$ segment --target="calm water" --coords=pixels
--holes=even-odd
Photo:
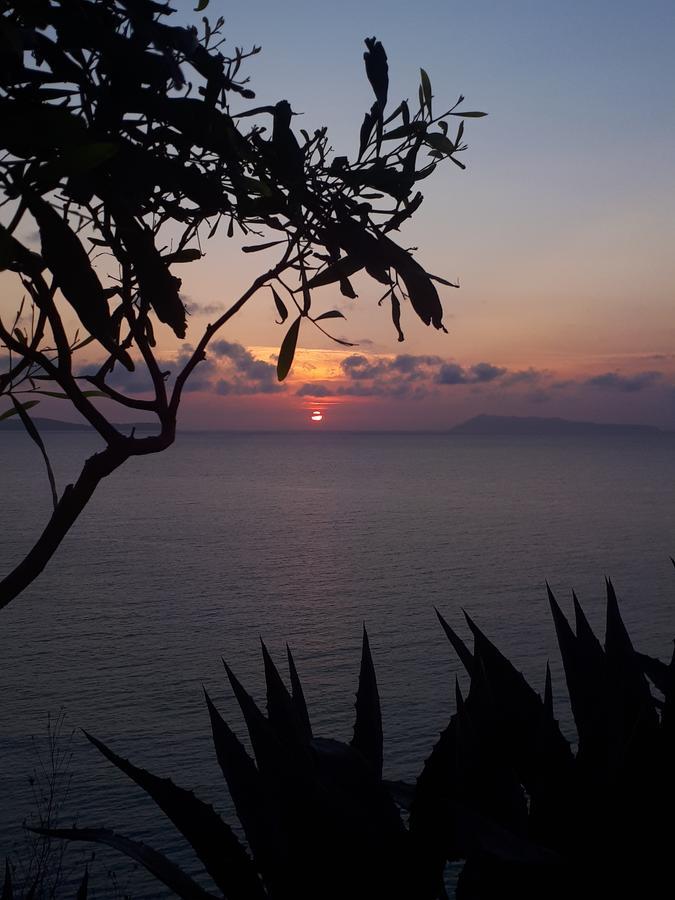
[[[240,725],[219,661],[223,655],[259,699],[263,697],[258,638],[262,636],[280,663],[287,640],[295,652],[317,733],[350,739],[362,621],[369,629],[381,690],[385,723],[385,766],[389,777],[413,778],[452,710],[452,682],[460,668],[433,615],[434,604],[464,633],[460,610],[464,606],[537,686],[541,686],[547,657],[552,661],[560,718],[570,729],[544,588],[546,578],[565,603],[575,586],[593,623],[603,623],[603,575],[614,578],[626,621],[637,644],[645,651],[667,657],[675,628],[675,574],[667,557],[675,554],[675,438],[516,439],[410,435],[343,435],[325,434],[183,435],[174,448],[158,457],[132,461],[105,483],[38,583],[0,614],[0,792],[0,847],[11,850],[19,824],[30,812],[31,735],[43,733],[47,713],[66,708],[69,726],[86,728],[138,763],[188,786],[229,815],[228,800],[211,747],[201,688],[203,682],[227,718]],[[64,811],[64,823],[109,825],[163,847],[190,866],[181,843],[142,794],[77,734],[73,741],[72,791]],[[23,435],[5,433],[0,440],[2,568],[19,558],[49,512],[48,488],[34,448]],[[79,460],[96,445],[88,434],[47,434],[60,485],[74,476]],[[154,882],[119,868],[134,897],[158,896]],[[98,896],[106,895],[105,868],[119,859],[99,852]]]

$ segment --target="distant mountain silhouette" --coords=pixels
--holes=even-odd
[[[76,423],[47,418],[31,417],[38,431],[78,431],[85,432],[94,430],[88,423]],[[153,423],[145,422],[143,423],[118,423],[113,426],[124,432],[128,432],[133,428],[144,431],[149,430],[158,431],[158,426]],[[0,422],[0,435],[4,431],[24,431],[24,424],[15,416]]]
[[[467,435],[512,435],[516,436],[565,435],[616,435],[665,434],[670,433],[654,426],[615,424],[605,424],[567,420],[560,418],[524,417],[489,415],[478,415],[450,429],[450,434]]]

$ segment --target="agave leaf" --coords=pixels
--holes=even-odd
[[[224,664],[233,692],[242,712],[249,734],[258,767],[262,775],[278,788],[284,791],[291,790],[291,780],[296,780],[294,789],[311,777],[311,769],[306,763],[306,759],[299,759],[294,750],[289,750],[279,738],[275,730],[259,709],[254,701],[238,680],[228,665]]]
[[[176,785],[169,779],[160,778],[117,755],[99,740],[85,732],[86,737],[107,759],[134,781],[151,797],[189,842],[215,883],[225,896],[234,900],[263,900],[265,893],[259,880],[254,866],[243,847],[230,828],[218,815],[213,808],[200,800],[191,792]]]
[[[664,695],[664,705],[662,715],[662,726],[667,748],[671,755],[675,750],[675,648],[668,668],[669,672],[669,676]]]
[[[277,377],[279,382],[284,381],[290,371],[293,361],[296,349],[301,320],[301,315],[293,323],[288,330],[281,345],[277,365]]]
[[[359,682],[356,699],[356,718],[351,746],[358,751],[371,763],[379,779],[382,775],[383,757],[383,735],[380,702],[375,673],[367,632],[364,625],[363,632],[362,649]]]
[[[560,865],[562,858],[556,853],[515,834],[489,818],[463,804],[457,804],[456,808],[457,824],[470,853],[477,852],[485,854],[504,862],[528,865]]]
[[[491,702],[484,702],[485,693],[473,692],[473,687],[466,704],[482,734],[487,726],[489,736],[501,743],[501,751],[517,773],[518,778],[530,795],[532,807],[536,808],[537,826],[547,830],[556,826],[556,820],[565,820],[565,811],[560,809],[560,798],[572,776],[573,759],[570,747],[554,720],[550,720],[546,729],[542,734],[542,721],[546,720],[543,701],[510,662],[487,638],[465,612],[466,619],[474,635],[476,668],[480,664]]]
[[[87,900],[88,894],[89,876],[88,867],[85,866],[85,870],[82,879],[78,888],[76,896],[76,900]]]
[[[553,720],[553,703],[552,682],[550,666],[549,662],[547,660],[546,669],[544,696],[544,709],[547,719]]]
[[[460,685],[458,677],[456,675],[455,680],[455,699],[457,712],[460,713],[463,711],[465,704]]]
[[[409,811],[413,801],[415,789],[415,785],[399,780],[389,780],[385,779],[383,783],[392,798],[397,805],[404,810]]]
[[[584,632],[583,641],[575,635],[547,583],[547,592],[563,664],[570,701],[579,739],[579,758],[592,760],[595,765],[602,765],[606,744],[606,725],[605,662],[603,653],[598,657],[593,639]]]
[[[3,887],[1,898],[1,900],[13,900],[13,893],[12,876],[8,858],[6,856],[5,863],[5,867]]]
[[[291,697],[264,643],[261,639],[267,694],[267,701],[268,719],[281,741],[301,756],[306,755],[308,744],[306,737],[306,733]]]
[[[659,659],[636,651],[637,658],[641,665],[642,669],[645,674],[652,682],[656,688],[664,694],[669,690],[670,675],[670,667]]]
[[[240,821],[257,862],[266,876],[272,878],[284,855],[285,836],[271,794],[266,789],[258,769],[239,740],[220,715],[206,691],[204,692],[210,717],[214,745],[218,762],[225,778]]]
[[[156,878],[183,900],[213,900],[214,896],[205,890],[164,855],[143,843],[119,834],[110,829],[102,828],[74,828],[31,828],[35,833],[58,839],[98,843],[107,845],[121,852],[142,865]]]
[[[473,673],[474,662],[473,655],[466,645],[458,635],[449,625],[440,613],[436,607],[435,610],[436,614],[445,633],[456,652],[469,675]]]
[[[573,590],[572,594],[575,616],[575,627],[576,635],[579,645],[588,656],[595,659],[599,665],[604,658],[604,652],[600,642],[594,633],[583,610],[575,592]]]
[[[475,701],[470,697],[452,718],[433,749],[416,784],[410,819],[410,831],[429,855],[429,864],[436,868],[440,877],[445,860],[464,858],[467,852],[466,837],[457,820],[458,805],[464,805],[517,834],[525,834],[527,811],[524,793],[495,732],[491,735],[485,728],[486,722],[478,728],[469,709],[471,703],[475,710]]]
[[[614,729],[618,729],[613,744],[616,748],[624,741],[634,741],[649,740],[649,734],[657,725],[657,714],[647,680],[622,619],[612,582],[608,578],[606,582],[607,596],[607,615],[605,645],[608,679],[610,690],[610,719]]]
[[[312,731],[310,719],[302,685],[295,664],[290,648],[287,645],[287,656],[292,692],[292,700],[304,730],[307,739],[312,739]]]

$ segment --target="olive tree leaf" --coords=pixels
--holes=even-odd
[[[345,317],[340,311],[336,310],[332,310],[321,314],[314,319],[315,322],[322,320],[329,319],[340,318],[345,319]]]
[[[7,410],[0,415],[0,421],[4,420],[18,414],[18,410],[14,407]],[[28,409],[38,404],[41,401],[36,400],[32,401],[27,401],[26,403],[20,404],[24,410]]]
[[[430,80],[428,74],[424,69],[420,69],[421,83],[422,95],[430,116],[432,115],[432,92]]]
[[[297,341],[302,317],[300,316],[293,322],[285,336],[281,346],[277,366],[277,377],[280,382],[286,378],[292,365],[296,349]]]
[[[58,498],[55,480],[53,472],[45,446],[36,427],[26,412],[26,407],[30,405],[35,405],[36,401],[29,401],[29,403],[23,404],[18,401],[14,395],[10,395],[13,404],[17,415],[19,416],[28,434],[38,447],[43,457],[45,464],[51,491],[54,509],[56,509],[58,502]]]
[[[286,306],[277,292],[274,287],[270,285],[270,288],[272,292],[275,305],[280,317],[280,321],[277,322],[277,324],[282,324],[287,319],[288,315],[288,311]]]

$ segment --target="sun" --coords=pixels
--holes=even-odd
[[[311,417],[311,421],[319,423],[323,420],[323,416],[321,412],[317,410],[316,410],[312,412]]]

